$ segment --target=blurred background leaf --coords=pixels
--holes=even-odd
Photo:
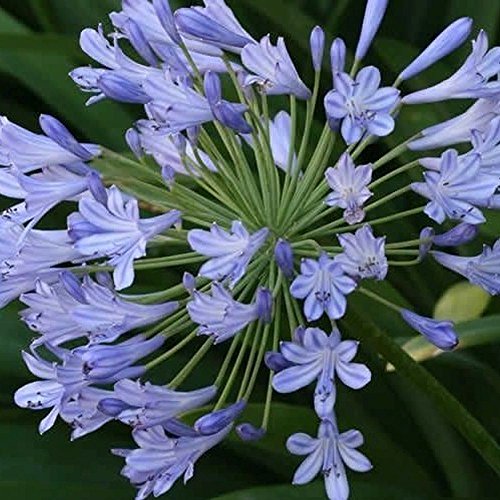
[[[342,428],[359,428],[366,435],[366,451],[376,467],[367,475],[351,474],[353,500],[466,498],[477,499],[498,498],[499,479],[434,408],[423,394],[398,373],[387,373],[385,362],[368,349],[361,354],[374,370],[373,383],[360,394],[343,388],[339,392],[339,418]],[[67,75],[72,68],[90,63],[77,47],[80,29],[103,22],[108,27],[107,12],[121,8],[119,0],[0,0],[0,113],[28,128],[35,128],[38,113],[52,113],[64,120],[82,139],[96,141],[114,150],[124,150],[123,134],[141,110],[107,102],[85,109],[86,96],[77,90]],[[0,312],[2,331],[0,338],[0,440],[0,489],[5,500],[125,499],[134,497],[131,487],[119,475],[121,460],[109,454],[110,447],[133,445],[125,429],[113,424],[96,434],[70,444],[68,429],[61,425],[40,439],[36,432],[39,414],[15,409],[12,403],[12,392],[30,379],[19,354],[33,336],[17,319],[18,306],[11,306]],[[428,316],[449,317],[460,320],[461,351],[436,357],[436,350],[421,338],[410,340],[413,334],[396,315],[361,296],[353,296],[353,304],[379,326],[395,338],[471,411],[496,439],[500,439],[500,422],[495,404],[500,396],[500,303],[496,298],[491,301],[431,261],[417,269],[391,271],[388,282],[372,290],[382,292],[394,301]],[[200,461],[195,476],[185,488],[178,484],[170,494],[171,498],[242,500],[285,498],[317,499],[323,496],[321,482],[297,489],[288,485],[299,460],[285,452],[284,443],[288,434],[299,431],[314,432],[317,421],[308,405],[312,395],[306,391],[284,399],[278,397],[272,412],[270,432],[260,443],[244,444],[233,439]],[[498,43],[500,8],[499,0],[421,0],[417,2],[392,1],[369,61],[382,67],[386,84],[390,84],[409,59],[425,46],[444,25],[459,16],[470,15],[489,31],[490,41]],[[308,49],[309,31],[316,23],[324,26],[330,37],[342,35],[353,49],[359,32],[364,5],[361,0],[227,0],[247,29],[257,36],[267,33],[283,34],[300,71],[306,79],[312,77]],[[405,109],[397,132],[368,152],[377,154],[401,142],[421,128],[448,117],[464,108],[464,103],[447,103]],[[467,51],[468,46],[409,83],[409,90],[434,83],[453,70]],[[395,240],[416,234],[426,218],[399,225],[391,236]],[[493,214],[483,231],[490,242],[500,234],[500,217]],[[247,412],[247,419],[257,423],[265,382],[261,380],[256,401]],[[206,368],[195,376],[201,381],[218,369],[219,356],[208,357]],[[160,285],[170,274],[147,273],[148,286]],[[187,360],[179,356],[171,368],[172,372]],[[47,224],[58,225],[65,219],[57,215]],[[330,75],[323,75],[325,90],[330,84]],[[186,6],[190,2],[178,0],[173,6]],[[405,210],[405,199],[394,207]],[[321,108],[316,117],[323,120]]]

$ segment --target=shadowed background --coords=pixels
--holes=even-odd
[[[366,350],[363,355],[374,371],[374,382],[360,394],[340,388],[338,409],[341,428],[360,428],[366,437],[365,451],[375,466],[372,474],[350,474],[354,500],[467,498],[474,499],[499,498],[500,481],[491,470],[433,408],[424,395],[402,376],[386,373],[382,361]],[[78,48],[78,34],[86,26],[95,27],[100,21],[108,28],[107,12],[119,9],[119,0],[0,0],[0,113],[23,126],[37,130],[38,113],[51,113],[63,120],[80,139],[103,144],[118,151],[126,149],[122,134],[140,114],[139,108],[106,102],[85,109],[85,97],[66,75],[73,68],[90,62]],[[12,402],[13,391],[31,379],[19,356],[33,335],[17,319],[18,306],[12,305],[0,312],[0,490],[3,500],[125,499],[134,497],[133,488],[118,474],[123,462],[110,454],[109,448],[133,446],[127,428],[113,424],[75,443],[69,443],[69,430],[60,423],[44,437],[37,436],[37,424],[42,414],[16,409]],[[497,401],[500,396],[500,301],[487,302],[468,288],[464,294],[455,288],[442,299],[443,292],[460,280],[429,262],[418,269],[391,274],[387,290],[400,304],[410,304],[423,314],[433,315],[435,303],[441,298],[440,308],[460,322],[464,345],[481,344],[425,361],[425,365],[499,440],[500,426]],[[322,485],[293,488],[288,485],[299,459],[288,455],[283,445],[287,435],[300,430],[314,433],[317,420],[310,407],[310,393],[302,392],[274,405],[269,434],[261,443],[244,444],[233,438],[200,460],[194,477],[185,488],[179,483],[168,496],[175,498],[242,500],[292,498],[323,498]],[[381,67],[386,85],[391,83],[407,61],[451,20],[468,14],[476,20],[475,29],[486,28],[492,44],[498,41],[500,18],[500,0],[420,0],[416,2],[393,0],[367,61]],[[321,24],[330,36],[343,36],[352,49],[359,32],[365,1],[357,0],[227,0],[246,29],[258,38],[268,32],[282,34],[305,82],[312,81],[308,34],[315,24]],[[380,152],[400,142],[423,127],[441,121],[464,108],[465,103],[439,104],[406,109],[395,133],[378,146]],[[408,90],[434,83],[457,67],[470,48],[466,47],[411,82]],[[408,334],[394,313],[357,299],[369,316],[396,338]],[[500,233],[500,215],[491,214],[490,222],[481,229],[486,240],[492,242]],[[158,287],[179,278],[167,273],[148,276],[141,286]],[[66,213],[61,212],[44,220],[45,227],[62,227]],[[208,357],[200,381],[216,370],[219,357]],[[262,388],[247,415],[259,414],[258,403]],[[324,74],[324,91],[329,87],[330,73]],[[189,5],[184,1],[171,2],[173,7]],[[419,229],[406,226],[404,234]],[[323,120],[321,106],[316,119]],[[186,360],[177,359],[177,367]]]

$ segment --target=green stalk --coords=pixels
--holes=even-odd
[[[160,364],[168,359],[179,351],[184,347],[190,343],[197,335],[196,330],[195,330],[184,338],[183,340],[177,343],[174,347],[148,363],[145,366],[146,370],[149,370]]]
[[[204,343],[198,351],[177,375],[167,386],[172,389],[176,389],[190,374],[209,350],[213,344],[213,339],[209,337]]]
[[[416,167],[421,165],[418,160],[417,160],[404,165],[385,175],[371,183],[368,187],[369,189],[373,189],[394,177],[410,170]]]

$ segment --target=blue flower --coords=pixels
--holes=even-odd
[[[180,134],[173,134],[158,130],[149,122],[144,120],[139,123],[138,139],[141,147],[145,153],[152,156],[161,167],[169,167],[177,174],[199,176],[198,172],[189,162],[198,163],[193,145]],[[215,164],[205,152],[196,148],[196,153],[204,164],[200,167],[205,167],[212,171],[217,171]],[[185,157],[187,161],[182,160]]]
[[[424,317],[405,309],[401,309],[401,314],[404,320],[413,328],[423,335],[430,342],[437,347],[443,350],[453,350],[458,344],[458,338],[454,327],[454,323],[450,321],[435,320],[430,318]]]
[[[363,24],[355,54],[356,61],[362,60],[365,56],[379,28],[388,5],[388,0],[368,0],[367,3],[364,15]]]
[[[326,199],[326,204],[330,206],[337,206],[344,209],[344,219],[349,224],[355,224],[360,222],[364,219],[365,213],[363,209],[363,204],[374,194],[366,187],[371,183],[373,169],[371,165],[361,165],[356,167],[349,154],[345,152],[340,158],[336,167],[326,169],[325,176],[327,181],[332,191]]]
[[[5,117],[0,117],[0,164],[8,166],[14,166],[24,173],[43,167],[58,165],[69,165],[91,160],[100,154],[100,148],[93,144],[80,144],[62,123],[48,115],[41,115],[39,121],[45,135],[33,133],[11,122]]]
[[[60,417],[72,427],[71,440],[77,439],[97,430],[110,421],[112,418],[100,411],[98,407],[100,401],[104,398],[109,396],[110,392],[105,390],[93,387],[85,387],[77,394],[70,397],[61,408]]]
[[[498,295],[500,292],[500,276],[499,272],[500,266],[500,240],[498,239],[492,247],[484,246],[482,253],[473,257],[465,257],[452,255],[436,251],[432,252],[433,257],[443,266],[467,278],[473,284],[480,286],[492,295]]]
[[[197,291],[193,292],[193,298],[187,305],[187,310],[192,321],[199,325],[198,334],[212,336],[216,343],[221,343],[237,334],[250,323],[258,319],[267,320],[270,313],[270,306],[268,298],[269,293],[266,289],[262,289],[257,292],[256,301],[252,304],[244,304],[235,300],[231,295],[221,284],[214,282],[211,291],[211,295]]]
[[[306,100],[311,97],[311,92],[305,85],[300,78],[294,65],[289,55],[283,38],[279,36],[276,47],[272,45],[269,34],[261,39],[259,43],[250,43],[243,48],[241,55],[241,59],[244,65],[252,74],[246,77],[245,82],[246,86],[257,84],[261,91],[269,95],[293,95],[299,99]]]
[[[330,120],[341,120],[341,134],[348,145],[358,142],[365,133],[381,137],[386,136],[394,130],[394,120],[391,114],[399,99],[399,91],[391,87],[379,88],[381,80],[380,73],[377,68],[371,66],[361,69],[354,80],[346,73],[339,72],[334,74],[334,89],[326,95],[324,101],[326,113]]]
[[[307,456],[295,473],[292,484],[300,485],[309,483],[321,472],[323,476],[327,495],[330,500],[346,500],[349,496],[349,487],[345,467],[358,472],[366,472],[372,469],[372,465],[368,458],[355,449],[363,445],[364,441],[362,434],[356,430],[350,430],[340,434],[336,425],[330,418],[321,421],[316,439],[304,433],[296,433],[289,437],[286,444],[288,451],[294,455]]]
[[[174,312],[178,306],[178,302],[167,302],[160,304],[142,304],[128,300],[126,295],[119,295],[102,283],[98,283],[86,276],[81,283],[75,276],[68,272],[62,272],[60,282],[53,285],[38,281],[34,292],[21,295],[21,301],[29,307],[20,314],[31,329],[41,335],[33,345],[46,343],[56,346],[69,341],[83,337],[94,343],[113,342],[126,332],[157,322]],[[133,297],[136,301],[140,296]]]
[[[342,234],[338,235],[338,239],[343,249],[343,253],[336,256],[334,260],[342,266],[344,272],[355,279],[369,279],[384,280],[388,271],[388,263],[385,254],[385,237],[374,238],[372,229],[369,225],[365,225],[353,234]]]
[[[346,46],[344,40],[340,38],[336,38],[332,43],[330,51],[330,58],[331,64],[332,74],[341,73],[345,72],[346,52],[347,51]]]
[[[365,365],[351,362],[358,350],[358,342],[352,341],[341,341],[340,331],[334,328],[329,337],[319,328],[302,329],[301,335],[295,335],[295,342],[281,342],[280,347],[282,356],[290,365],[274,375],[272,383],[274,389],[280,393],[290,393],[302,388],[317,380],[314,396],[314,402],[316,413],[322,418],[328,416],[333,410],[336,398],[335,376],[339,377],[344,384],[353,389],[360,389],[371,381],[371,372]]]
[[[101,412],[126,424],[138,428],[148,428],[158,425],[177,416],[182,413],[201,407],[210,401],[216,394],[216,386],[209,386],[201,389],[188,392],[180,392],[146,382],[134,381],[125,379],[117,382],[114,386],[114,390],[105,398],[101,398],[98,407]]]
[[[480,155],[471,155],[459,160],[458,153],[454,150],[449,150],[442,154],[439,171],[428,171],[424,173],[425,183],[411,183],[412,190],[430,200],[425,209],[425,213],[438,223],[443,223],[446,218],[457,220],[473,224],[481,224],[486,220],[478,207],[485,206],[500,184],[500,180],[484,172],[481,168]]]
[[[488,36],[482,29],[473,44],[472,52],[460,69],[447,79],[432,87],[412,93],[402,99],[405,104],[417,104],[435,102],[451,99],[485,98],[497,96],[500,92],[500,82],[495,78],[500,64],[500,46],[488,50]]]
[[[263,228],[252,234],[248,232],[240,221],[234,221],[231,228],[231,232],[227,232],[214,223],[209,231],[196,229],[189,231],[188,242],[193,250],[210,258],[199,270],[199,275],[215,280],[228,279],[232,288],[245,274],[247,266],[256,252],[260,249],[267,239],[269,232],[267,228]]]
[[[290,291],[293,297],[301,299],[306,299],[304,303],[304,312],[308,321],[315,321],[326,313],[330,319],[339,319],[345,314],[347,303],[345,296],[353,291],[357,286],[355,281],[345,273],[340,264],[331,259],[324,252],[317,261],[310,259],[303,259],[301,263],[301,273],[291,284]]]
[[[229,7],[225,4],[224,0],[204,0],[205,7],[195,7],[178,9],[175,13],[175,20],[180,31],[187,37],[199,40],[209,45],[213,45],[232,52],[239,53],[248,43],[256,43],[252,36],[246,32],[238,21]]]
[[[455,50],[465,42],[471,31],[473,22],[472,18],[464,17],[453,22],[436,37],[417,58],[414,59],[400,74],[398,78],[401,80],[407,80],[412,78],[437,62]]]
[[[420,150],[440,148],[464,142],[469,142],[472,130],[485,131],[493,119],[500,115],[500,101],[497,99],[490,99],[479,99],[466,111],[460,115],[433,126],[424,129],[420,134],[422,137],[415,139],[408,144],[409,149],[414,150]]]
[[[139,335],[120,344],[111,346],[87,346],[74,349],[72,351],[47,344],[46,347],[61,361],[50,363],[40,357],[36,350],[34,355],[23,352],[23,358],[30,371],[42,380],[30,383],[17,390],[15,394],[15,402],[19,407],[40,410],[53,408],[40,424],[40,432],[43,433],[52,427],[59,413],[63,413],[68,402],[79,397],[84,389],[91,384],[107,384],[131,376],[139,376],[145,371],[143,366],[132,366],[136,361],[148,355],[159,348],[164,343],[164,337],[158,336],[146,341]]]
[[[136,429],[131,433],[139,448],[132,450],[117,449],[113,450],[114,454],[125,458],[126,464],[122,471],[122,475],[126,477],[139,488],[136,499],[142,500],[152,494],[156,497],[168,492],[177,480],[183,475],[185,482],[193,476],[195,463],[203,454],[221,442],[231,429],[232,424],[212,435],[198,435],[175,437],[168,437],[164,429],[159,426],[146,429]]]
[[[115,268],[113,275],[116,289],[120,290],[129,286],[133,283],[134,275],[133,261],[145,255],[147,241],[176,223],[180,220],[180,211],[173,210],[165,214],[147,219],[140,219],[137,199],[126,197],[113,185],[110,189],[102,190],[98,200],[94,191],[94,197],[83,198],[79,203],[79,211],[70,215],[68,219],[69,234],[76,250],[89,258],[109,257],[108,263]]]
[[[258,428],[250,423],[246,422],[236,426],[235,430],[241,440],[246,442],[257,441],[263,438],[266,434],[266,430],[262,428]]]

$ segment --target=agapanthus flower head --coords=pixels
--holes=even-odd
[[[399,100],[399,91],[392,87],[386,87],[380,88],[381,78],[379,70],[372,66],[361,69],[353,80],[347,73],[339,72],[334,74],[334,89],[325,96],[324,103],[328,119],[341,120],[341,134],[348,145],[358,142],[366,134],[382,137],[391,133],[394,129],[395,123],[391,113]]]
[[[344,209],[344,218],[348,224],[355,224],[361,222],[365,216],[363,205],[373,194],[368,188],[372,178],[372,165],[361,165],[356,167],[349,154],[345,153],[341,157],[335,169],[331,167],[326,170],[325,174],[328,184],[332,191],[326,199],[327,206],[337,206]]]
[[[169,0],[121,0],[121,9],[110,14],[111,34],[101,26],[81,31],[80,46],[96,65],[77,68],[70,75],[93,104],[104,99],[133,104],[140,115],[123,133],[130,150],[122,155],[95,144],[80,143],[62,122],[46,114],[40,117],[41,134],[32,133],[0,116],[0,195],[14,200],[0,215],[0,307],[17,298],[26,306],[20,317],[36,335],[23,359],[36,380],[20,388],[13,397],[20,407],[46,411],[39,432],[50,429],[58,417],[71,426],[73,440],[114,421],[130,426],[138,449],[113,450],[127,462],[121,472],[138,488],[137,499],[165,494],[181,476],[190,480],[197,460],[234,430],[244,446],[279,427],[279,413],[272,411],[272,390],[284,394],[314,385],[313,407],[319,420],[319,435],[293,434],[286,444],[291,453],[305,456],[292,481],[303,485],[322,473],[329,499],[346,500],[350,492],[345,467],[362,472],[370,470],[371,462],[356,449],[364,443],[360,431],[339,432],[335,413],[344,396],[337,383],[358,390],[369,384],[372,374],[367,365],[354,361],[360,342],[341,338],[340,329],[355,323],[356,297],[344,322],[351,293],[399,312],[404,321],[443,351],[455,348],[458,339],[453,323],[422,316],[392,302],[391,282],[400,268],[419,265],[426,255],[494,295],[500,293],[500,240],[474,257],[461,247],[481,237],[480,226],[500,204],[500,47],[489,48],[486,34],[481,31],[465,64],[448,80],[400,98],[399,86],[457,49],[470,34],[471,20],[463,17],[450,25],[402,70],[392,86],[383,87],[379,68],[362,65],[389,4],[388,0],[368,0],[352,67],[347,67],[347,45],[337,37],[329,49],[333,89],[325,94],[322,75],[326,39],[324,29],[316,25],[309,38],[314,81],[304,81],[281,36],[256,38],[244,28],[225,0],[204,0],[204,5],[172,10]],[[464,113],[419,131],[380,157],[372,144],[393,132],[406,113],[398,113],[403,105],[457,98],[476,99]],[[372,322],[368,306],[354,336],[365,339],[392,363],[407,356],[396,342],[402,322],[389,332],[363,327]],[[46,215],[63,202],[72,207],[66,226],[40,230]],[[246,414],[264,377],[268,382],[262,420]],[[413,154],[414,160],[404,164],[404,153],[449,147],[464,142],[471,147],[445,150],[441,156]],[[457,220],[442,230],[421,226],[422,211],[439,224]],[[324,103],[326,123],[317,138],[318,103]],[[407,276],[396,282],[402,300],[409,301]],[[201,369],[206,355],[221,363],[216,372]],[[194,386],[193,371],[204,381]],[[423,170],[424,182],[414,181]],[[272,373],[261,377],[264,366]]]

